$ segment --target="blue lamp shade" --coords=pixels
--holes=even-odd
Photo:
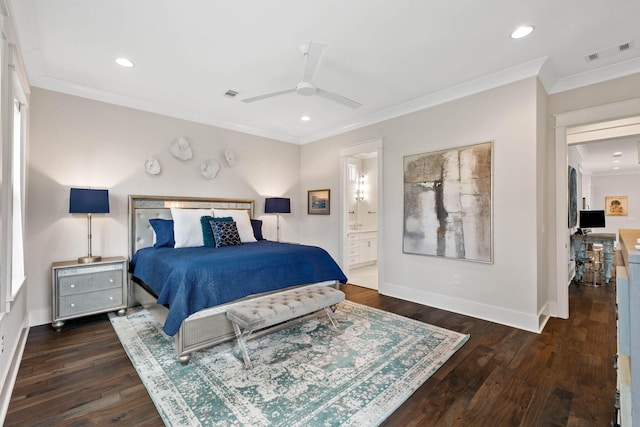
[[[272,197],[274,198],[265,198],[265,213],[291,213],[290,204],[290,199],[288,198]]]
[[[69,213],[80,213],[84,214],[103,213],[109,213],[109,205],[108,190],[89,189],[71,188],[70,191],[70,200]]]

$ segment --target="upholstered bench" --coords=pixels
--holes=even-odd
[[[265,330],[293,319],[324,309],[334,329],[338,327],[333,315],[332,306],[344,300],[344,293],[334,288],[326,286],[316,286],[291,290],[239,304],[228,309],[226,315],[233,325],[237,340],[236,351],[241,353],[246,367],[250,369],[252,365],[247,350],[246,342],[254,331]]]

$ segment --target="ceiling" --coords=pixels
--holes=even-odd
[[[465,0],[452,1],[386,0],[281,0],[275,1],[253,0],[8,0],[31,86],[52,90],[295,143],[309,142],[537,74],[550,94],[640,71],[640,0],[565,0],[561,1]],[[343,95],[363,105],[354,110],[318,96],[303,96],[293,93],[248,104],[240,100],[293,87],[301,80],[305,59],[302,48],[311,41],[327,44],[312,81],[323,89]],[[521,24],[532,24],[536,30],[528,37],[514,41],[509,34]],[[135,62],[134,68],[121,68],[113,59],[123,56]],[[601,58],[588,62],[584,56],[599,52]],[[240,93],[234,99],[223,95],[230,89]],[[631,42],[630,49],[619,51],[618,46]],[[304,123],[299,118],[306,114],[312,119]]]
[[[600,141],[588,143],[578,146],[578,150],[581,156],[581,165],[583,173],[589,175],[615,175],[633,173],[640,173],[640,135]]]

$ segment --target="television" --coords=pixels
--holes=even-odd
[[[584,210],[579,212],[579,226],[581,229],[590,228],[605,228],[605,210]]]

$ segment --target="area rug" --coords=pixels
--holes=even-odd
[[[206,350],[195,352],[189,364],[183,367],[176,359],[172,339],[163,333],[161,326],[147,310],[140,308],[123,317],[111,316],[112,325],[156,406],[165,424],[171,426],[378,426],[468,340],[469,336],[344,300],[336,309],[336,318],[340,325],[340,332],[328,326],[326,317],[308,321],[278,332],[250,341],[248,347],[254,366],[251,370],[245,369],[241,360],[234,356],[230,342]]]

